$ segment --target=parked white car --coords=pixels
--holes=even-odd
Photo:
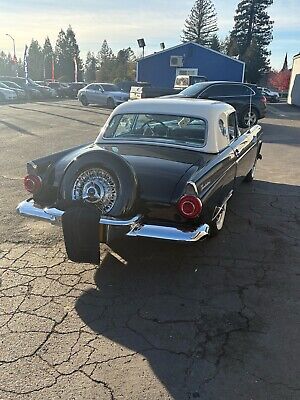
[[[11,101],[15,100],[17,99],[17,95],[14,91],[9,89],[3,88],[0,87],[0,102]]]
[[[88,106],[90,104],[96,104],[109,107],[109,108],[113,108],[129,100],[129,94],[119,89],[116,85],[109,83],[92,83],[83,88],[79,90],[78,95],[79,100],[84,106]]]

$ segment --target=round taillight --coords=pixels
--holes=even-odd
[[[27,191],[34,194],[35,193],[39,191],[42,185],[42,181],[40,177],[36,175],[27,175],[24,179],[24,186]]]
[[[202,204],[201,200],[197,197],[192,195],[185,195],[180,198],[180,199],[178,203],[178,209],[181,214],[184,218],[191,219],[195,218],[200,215],[200,214],[202,210]]]

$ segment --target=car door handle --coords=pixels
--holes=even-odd
[[[237,157],[240,155],[240,151],[237,149],[235,149],[234,152]]]

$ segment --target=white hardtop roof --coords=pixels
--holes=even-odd
[[[112,114],[138,113],[147,114],[158,114],[188,116],[196,118],[203,118],[209,120],[217,115],[225,112],[226,113],[236,111],[231,105],[213,100],[205,100],[174,97],[172,98],[160,98],[136,100],[126,102],[117,107]]]

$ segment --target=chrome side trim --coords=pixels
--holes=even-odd
[[[227,196],[225,198],[221,206],[220,207],[216,207],[215,209],[215,213],[213,218],[212,219],[213,222],[218,216],[223,209],[224,206],[232,196],[233,194],[233,190],[231,190]]]
[[[54,225],[61,225],[61,218],[64,213],[64,211],[54,208],[41,208],[36,205],[33,200],[25,200],[20,203],[17,208],[17,212],[22,216],[44,221],[50,223]],[[100,218],[99,223],[105,225],[124,226],[128,226],[130,227],[135,224],[141,219],[141,215],[137,215],[129,220],[121,220],[113,217],[105,216]]]
[[[137,225],[131,229],[131,231],[127,233],[127,236],[134,237],[139,237],[159,239],[166,240],[182,242],[195,242],[199,240],[203,239],[209,235],[209,225],[205,224],[198,227],[194,230],[188,231],[181,230],[175,227],[164,226],[150,225]]]

